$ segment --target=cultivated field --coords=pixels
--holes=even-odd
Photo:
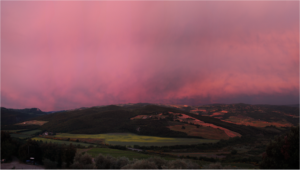
[[[32,135],[38,132],[41,132],[41,130],[30,130],[32,131],[21,132],[21,134]]]
[[[290,127],[294,125],[290,123],[285,120],[283,120],[280,122],[270,122],[258,120],[256,120],[252,118],[248,117],[243,117],[231,116],[227,119],[221,121],[223,121],[240,125],[252,126],[257,127],[264,127],[274,125],[272,126],[281,127]]]
[[[26,134],[18,134],[12,133],[14,134],[10,134],[11,137],[20,138],[21,139],[30,138],[33,136]]]
[[[217,140],[207,139],[185,138],[167,138],[163,137],[147,136],[142,136],[129,133],[120,133],[98,134],[73,134],[63,133],[59,133],[54,137],[75,138],[87,138],[104,139],[106,144],[129,146],[137,145],[144,146],[161,146],[182,145],[192,144],[207,143],[215,143],[219,141]]]
[[[229,137],[223,130],[214,128],[207,126],[202,126],[198,128],[194,125],[185,124],[183,125],[179,125],[169,126],[167,127],[171,129],[170,130],[183,132],[190,136],[194,136],[201,137],[208,139],[218,139],[216,140],[225,139],[229,139]],[[183,127],[185,128],[182,128]]]

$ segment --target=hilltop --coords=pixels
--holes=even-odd
[[[16,109],[13,109],[2,107],[1,108],[1,125],[8,125],[17,123],[31,119],[37,117],[41,116],[46,115],[46,113],[37,108]]]

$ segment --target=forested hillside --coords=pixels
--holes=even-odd
[[[204,122],[213,124],[241,134],[242,135],[249,135],[266,134],[273,133],[263,129],[254,127],[234,124],[222,121],[219,119],[212,117],[204,116],[193,114],[177,108],[163,106],[142,104],[135,104],[137,105],[123,106],[119,106],[113,105],[101,107],[96,107],[72,110],[70,111],[55,113],[46,115],[36,118],[38,120],[49,121],[49,122],[40,127],[44,130],[57,132],[90,134],[124,132],[129,132],[144,135],[174,137],[189,137],[186,133],[170,130],[167,126],[172,118],[168,117],[159,120],[149,119],[140,119],[130,120],[134,117],[140,115],[147,115],[168,114],[169,112],[185,114],[200,120]]]
[[[45,114],[47,113],[43,112],[37,108],[23,109],[10,109],[3,107],[1,107],[1,125],[9,125],[17,123],[24,121],[40,116],[47,115]]]

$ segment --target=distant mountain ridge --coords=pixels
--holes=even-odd
[[[294,107],[298,107],[299,109],[299,104],[292,104],[290,105],[286,105],[284,106]]]

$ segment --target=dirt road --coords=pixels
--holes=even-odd
[[[12,162],[8,163],[1,163],[1,169],[12,169],[14,167],[16,169],[46,169],[43,166],[39,165],[30,165],[22,163],[19,162],[18,158],[14,157],[13,158]]]

